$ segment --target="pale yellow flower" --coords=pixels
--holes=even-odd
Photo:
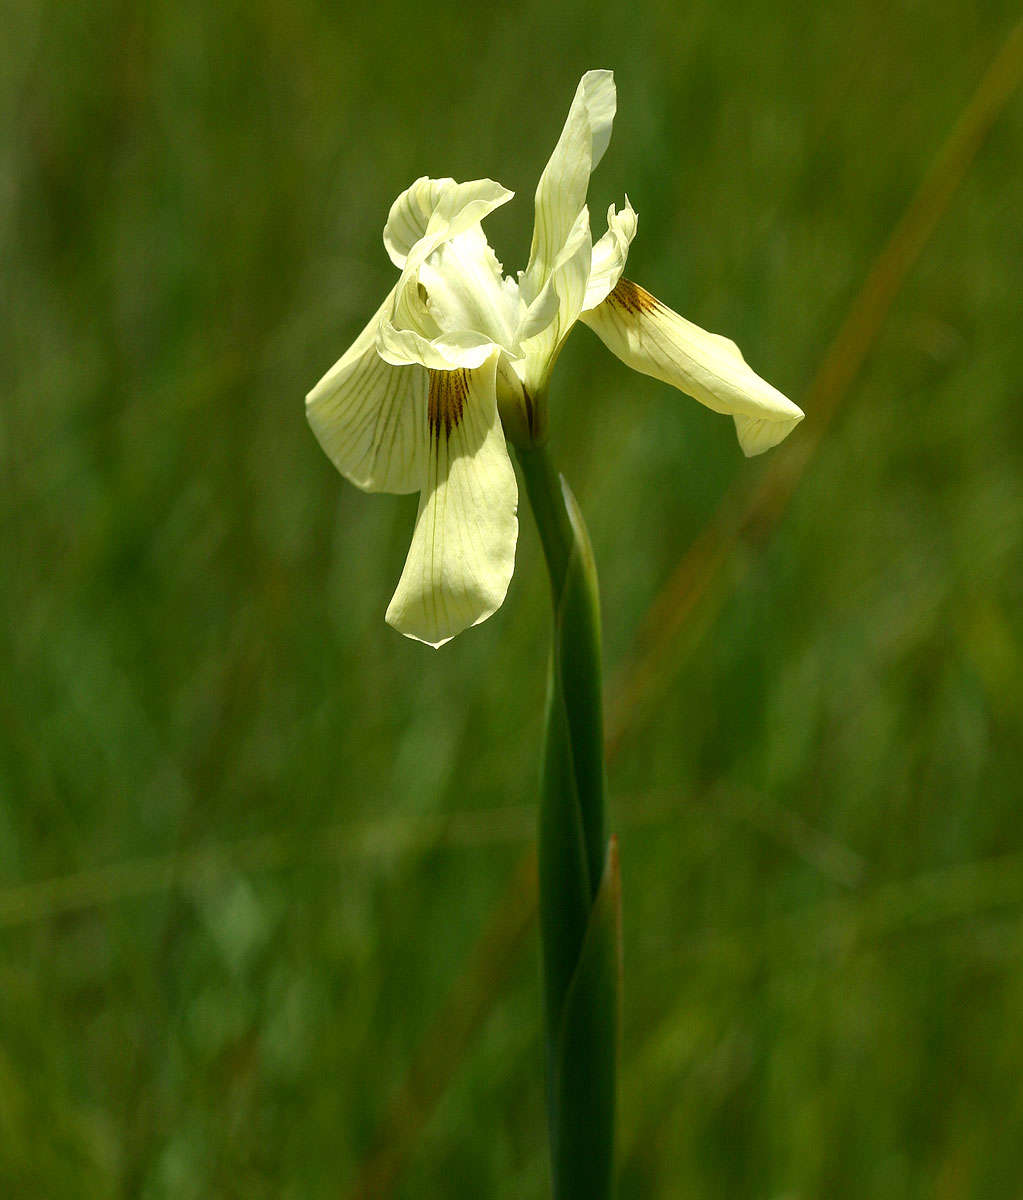
[[[394,201],[383,233],[384,247],[401,275],[363,333],[307,396],[307,415],[316,436],[341,473],[365,491],[420,492],[419,512],[406,564],[387,612],[387,621],[406,635],[436,646],[491,615],[503,602],[513,570],[517,530],[517,486],[505,440],[543,440],[549,375],[571,327],[581,319],[627,365],[676,387],[716,411],[733,416],[742,451],[755,455],[782,441],[804,414],[748,366],[732,341],[691,324],[622,275],[638,218],[627,198],[621,212],[610,206],[607,233],[593,243],[586,200],[589,178],[607,147],[617,103],[613,74],[602,70],[583,75],[561,135],[537,187],[530,261],[516,279],[506,277],[482,230],[481,220],[513,194],[492,180],[419,179]]]

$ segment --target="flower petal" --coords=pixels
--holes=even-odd
[[[513,193],[486,179],[458,185],[451,180],[422,180],[418,181],[394,203],[384,238],[393,259],[402,263],[402,276],[392,295],[393,302],[380,321],[376,345],[381,358],[394,365],[418,364],[433,370],[477,369],[497,346],[508,348],[518,314],[519,303],[516,284],[501,277],[501,268],[480,227],[479,220]],[[419,238],[409,246],[408,239],[416,234]]]
[[[579,318],[586,292],[592,257],[592,248],[588,210],[585,205],[577,215],[574,223],[543,287],[526,311],[518,332],[520,347],[524,355],[522,367],[523,382],[528,392],[535,397],[546,392],[549,376],[566,337]]]
[[[386,613],[387,622],[407,636],[436,647],[491,615],[502,604],[512,575],[517,534],[517,487],[496,407],[495,380],[497,354],[476,371],[429,371],[430,382],[426,431],[428,439],[428,465],[413,537],[402,575]]]
[[[453,237],[481,221],[492,211],[512,198],[514,194],[495,181],[487,179],[458,183],[452,178],[434,179],[422,176],[400,194],[391,207],[383,235],[384,244],[391,261],[402,270],[412,249],[430,234],[431,249],[442,240]]]
[[[494,350],[495,344],[490,334],[469,328],[459,328],[457,324],[443,329],[431,308],[429,294],[420,279],[421,264],[417,266],[410,256],[400,280],[391,294],[391,304],[383,312],[377,328],[376,347],[381,358],[396,366],[415,364],[434,370],[475,369],[481,366]]]
[[[392,305],[393,291],[353,344],[306,397],[306,416],[319,442],[339,471],[362,490],[401,493],[414,492],[422,487],[425,465],[422,429],[426,414],[428,382],[427,372],[419,366],[396,367],[380,359],[376,349],[376,336],[381,314]]]
[[[648,292],[623,277],[604,302],[582,316],[582,320],[593,329],[609,349],[631,368],[674,386],[715,411],[734,416],[741,449],[749,456],[758,454],[783,440],[803,417],[802,410],[748,367],[735,343],[722,336],[706,332],[659,302]]]
[[[376,345],[379,356],[386,362],[395,366],[418,365],[434,370],[453,370],[460,367],[469,370],[478,368],[495,351],[494,343],[485,335],[470,331],[439,331],[433,336],[411,328],[397,328],[385,314],[378,331]]]
[[[527,304],[533,301],[548,278],[586,201],[589,178],[608,146],[616,107],[616,93],[612,71],[595,69],[584,74],[579,84],[560,138],[541,176],[535,195],[535,221],[529,263],[524,274]]]
[[[427,307],[441,329],[471,330],[486,334],[495,343],[511,353],[519,317],[519,295],[516,283],[502,275],[502,267],[479,225],[474,226],[440,245],[418,269],[418,282],[425,290]]]
[[[625,207],[618,214],[613,204],[609,207],[607,216],[608,230],[593,246],[590,274],[582,309],[589,310],[601,303],[616,286],[624,271],[631,243],[637,233],[638,217],[626,195]]]
[[[444,192],[456,184],[452,178],[434,179],[424,176],[416,180],[396,198],[390,209],[383,233],[383,241],[389,257],[399,270],[403,268],[409,251],[424,235],[430,219],[437,207]]]

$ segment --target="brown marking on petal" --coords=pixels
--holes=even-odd
[[[430,382],[428,398],[428,425],[431,436],[438,436],[442,427],[449,438],[452,431],[461,421],[469,389],[467,374],[464,368],[457,368],[451,371],[429,370]]]
[[[645,289],[622,277],[607,298],[634,316],[651,312],[661,307],[660,302]]]

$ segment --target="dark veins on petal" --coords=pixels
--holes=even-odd
[[[428,399],[428,423],[430,434],[436,437],[442,428],[448,437],[461,420],[468,391],[467,373],[464,368],[458,368],[450,371],[430,370],[430,383]]]
[[[642,314],[650,312],[660,307],[659,301],[643,288],[629,280],[621,278],[607,299],[632,314]]]

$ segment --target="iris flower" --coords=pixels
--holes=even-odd
[[[418,179],[393,202],[382,239],[400,278],[354,343],[306,397],[307,415],[314,433],[340,472],[363,491],[421,494],[411,548],[385,619],[403,634],[436,647],[493,614],[502,604],[512,575],[517,535],[517,484],[505,440],[527,445],[545,439],[548,384],[552,368],[572,327],[581,320],[627,365],[689,394],[714,411],[733,416],[741,449],[751,456],[779,443],[803,417],[801,410],[749,368],[734,342],[691,324],[622,274],[639,219],[627,198],[621,212],[609,207],[606,233],[593,243],[586,200],[589,177],[607,149],[617,103],[612,71],[594,70],[582,76],[562,132],[536,189],[534,229],[528,265],[514,279],[505,275],[482,230],[481,221],[514,194],[493,180]]]

